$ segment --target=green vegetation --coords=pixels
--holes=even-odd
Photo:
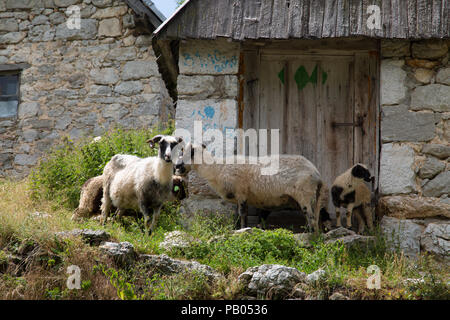
[[[407,260],[398,252],[390,251],[379,230],[373,233],[377,237],[376,246],[347,249],[342,243],[326,243],[321,235],[316,237],[309,248],[300,247],[292,232],[282,229],[264,231],[255,229],[250,233],[233,234],[234,219],[226,215],[197,215],[191,221],[189,230],[182,225],[178,202],[169,203],[165,206],[156,229],[150,238],[142,232],[142,223],[138,223],[131,217],[127,217],[121,222],[110,222],[104,227],[92,219],[79,222],[71,221],[72,210],[77,204],[81,185],[90,177],[101,174],[103,166],[116,153],[134,154],[142,157],[155,154],[144,141],[158,133],[170,134],[173,127],[162,130],[114,130],[105,135],[100,141],[92,143],[89,138],[77,144],[65,140],[43,160],[28,179],[19,182],[4,180],[0,181],[0,296],[9,299],[224,299],[242,299],[242,288],[236,278],[248,268],[264,264],[278,264],[294,267],[309,274],[320,268],[326,270],[327,278],[318,284],[303,288],[307,295],[326,299],[334,292],[340,292],[354,299],[449,299],[449,268],[424,255],[416,261]],[[202,275],[194,272],[190,274],[162,275],[138,263],[127,269],[121,269],[96,247],[85,244],[80,239],[60,240],[54,236],[56,232],[76,229],[104,229],[117,241],[127,241],[132,243],[138,253],[153,254],[165,253],[174,258],[191,259],[210,266],[222,274],[223,278],[211,283]],[[159,247],[166,233],[175,230],[187,232],[195,240],[186,248],[166,252]],[[367,268],[370,264],[379,266],[382,272],[382,290],[370,290],[365,286],[368,277]],[[82,271],[81,290],[67,290],[67,266],[78,265]],[[413,282],[405,282],[407,278],[424,280]],[[36,212],[47,213],[45,217],[35,214]],[[26,260],[17,261],[25,255]]]

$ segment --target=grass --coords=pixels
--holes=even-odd
[[[340,292],[354,299],[449,299],[449,266],[438,262],[425,255],[414,261],[406,259],[400,252],[390,251],[379,230],[375,231],[376,245],[366,248],[347,249],[340,243],[326,243],[322,237],[316,237],[309,249],[298,246],[292,232],[284,229],[264,231],[254,229],[252,233],[233,235],[234,220],[225,215],[196,215],[188,230],[184,229],[179,210],[179,203],[168,203],[162,211],[157,228],[150,237],[144,234],[133,218],[126,218],[123,223],[110,222],[105,227],[93,220],[74,222],[70,218],[77,203],[81,185],[84,180],[99,174],[110,155],[116,153],[129,153],[144,156],[155,153],[146,146],[145,139],[156,133],[170,133],[170,129],[155,129],[150,132],[138,131],[126,132],[119,130],[109,133],[100,142],[93,144],[88,140],[75,144],[66,140],[51,153],[47,159],[43,160],[28,179],[21,181],[0,180],[0,299],[162,299],[239,299],[243,297],[242,287],[236,278],[248,268],[264,264],[282,264],[310,274],[320,268],[328,273],[325,280],[310,286],[301,285],[306,295],[327,299],[333,292]],[[138,253],[153,254],[165,253],[176,258],[194,260],[212,267],[224,276],[211,284],[199,273],[168,275],[159,274],[138,263],[128,269],[120,269],[96,247],[91,247],[78,239],[60,240],[54,236],[56,232],[76,229],[104,229],[117,241],[127,241],[133,244]],[[165,251],[159,247],[166,233],[175,230],[185,231],[196,240],[188,248]],[[81,290],[67,290],[67,268],[72,265],[78,265],[82,271]],[[380,291],[367,289],[366,283],[369,276],[366,269],[372,265],[376,265],[382,270]],[[407,278],[424,280],[420,282],[405,282]],[[27,256],[22,261],[18,256]]]

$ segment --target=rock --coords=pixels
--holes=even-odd
[[[143,86],[141,82],[139,81],[123,81],[118,85],[114,88],[114,92],[127,96],[130,96],[138,94],[143,91]]]
[[[14,163],[17,165],[24,166],[32,166],[36,164],[37,164],[39,157],[38,155],[34,154],[35,155],[21,154],[17,154],[14,159]]]
[[[404,64],[404,60],[382,60],[381,65],[381,105],[389,105],[398,104],[402,102],[406,97],[407,89],[405,85],[405,81],[407,76],[406,72],[402,68]]]
[[[195,239],[193,237],[186,233],[181,231],[173,231],[165,234],[164,240],[160,243],[159,247],[164,250],[169,251],[173,249],[181,249],[189,247]]]
[[[92,4],[96,6],[97,7],[104,8],[110,6],[112,4],[112,0],[92,0]]]
[[[82,238],[84,242],[88,243],[88,244],[97,246],[101,244],[102,242],[110,240],[111,236],[106,231],[102,230],[79,229],[75,229],[67,232],[60,232],[56,233],[56,236],[61,238],[74,237],[80,237]]]
[[[19,105],[18,116],[20,119],[27,118],[35,117],[37,115],[40,110],[40,104],[37,102],[24,102]]]
[[[312,273],[307,275],[305,280],[307,281],[305,282],[311,285],[317,284],[317,283],[326,279],[326,271],[322,269],[319,269]]]
[[[55,12],[51,14],[50,13],[49,18],[50,22],[54,25],[60,24],[65,22],[66,20],[66,18],[64,14],[60,12]]]
[[[439,62],[437,61],[432,61],[420,59],[406,59],[406,64],[411,67],[416,68],[423,68],[432,69],[439,65]]]
[[[68,7],[70,6],[78,3],[82,1],[78,0],[54,0],[55,6],[60,7]]]
[[[418,174],[420,178],[425,179],[431,179],[444,170],[446,166],[445,163],[442,162],[433,157],[428,157],[425,162],[420,169]]]
[[[91,18],[99,19],[112,18],[124,15],[128,11],[128,7],[126,6],[120,6],[116,7],[110,7],[103,9],[97,10],[95,14],[91,16],[93,17]]]
[[[128,28],[133,28],[135,27],[135,23],[134,16],[130,14],[128,14],[124,16],[122,20],[123,26],[123,28],[127,29]]]
[[[158,68],[155,61],[131,61],[126,63],[123,69],[122,74],[122,80],[135,80],[147,78],[151,76],[156,76]]]
[[[350,300],[350,298],[338,292],[336,292],[332,294],[329,298],[329,300]]]
[[[424,218],[437,217],[445,217],[450,218],[450,204],[442,203],[439,199],[433,198],[413,196],[389,196],[387,197],[382,197],[378,202],[379,209],[382,214],[400,219]]]
[[[383,112],[381,124],[382,142],[405,141],[410,141],[414,142],[429,141],[433,139],[435,135],[435,128],[436,118],[433,113],[421,113],[408,111],[408,106],[404,105],[397,106],[386,106],[382,108]]]
[[[248,269],[237,278],[244,286],[245,293],[251,295],[259,297],[266,297],[274,299],[283,299],[290,295],[293,291],[296,285],[300,282],[304,282],[306,277],[305,273],[298,271],[297,269],[280,265],[261,265],[263,266],[253,267]]]
[[[410,41],[398,40],[387,40],[383,39],[381,42],[381,51],[382,57],[386,58],[397,57],[401,57],[410,56]]]
[[[341,238],[347,236],[352,236],[357,234],[354,231],[347,229],[343,227],[339,227],[328,232],[324,235],[324,240],[331,240]]]
[[[411,97],[411,110],[431,110],[437,112],[450,112],[450,87],[445,85],[437,84],[431,84],[424,86],[418,87],[412,92]]]
[[[82,27],[79,29],[69,29],[66,23],[59,24],[56,28],[56,32],[55,39],[72,40],[82,40],[95,39],[97,35],[97,20],[93,19],[81,19],[80,26]]]
[[[136,38],[136,40],[135,45],[138,47],[151,47],[152,45],[152,37],[148,35],[141,35]]]
[[[194,76],[178,75],[177,88],[179,96],[198,100],[212,98],[236,98],[238,95],[239,85],[237,76],[228,75],[226,76],[207,76],[203,75],[199,76]]]
[[[26,32],[11,32],[1,35],[0,36],[0,44],[15,44],[21,42],[26,36]]]
[[[328,232],[324,235],[324,239],[326,243],[342,242],[345,247],[349,248],[357,246],[362,248],[372,246],[375,242],[375,237],[368,236],[364,236],[357,234],[353,231],[342,227],[339,227]]]
[[[89,95],[94,96],[110,96],[112,93],[111,87],[107,86],[92,85],[90,88]]]
[[[423,227],[409,220],[401,220],[392,217],[384,216],[381,222],[381,230],[386,238],[387,239],[389,248],[394,251],[398,249],[407,257],[412,258],[416,258],[420,252],[420,240],[423,229]]]
[[[430,223],[426,228],[424,232],[421,237],[420,241],[422,249],[448,261],[450,258],[450,223],[444,223],[438,224],[434,223]]]
[[[153,268],[155,271],[164,275],[169,275],[183,273],[188,273],[197,272],[202,274],[210,280],[217,279],[222,276],[213,269],[207,265],[203,265],[195,261],[185,261],[171,258],[164,254],[162,255],[141,255],[139,259],[148,267]]]
[[[0,32],[15,32],[19,31],[19,25],[16,20],[17,19],[12,18],[8,18],[6,19],[0,19]]]
[[[434,71],[429,69],[419,68],[415,71],[414,75],[417,81],[418,81],[424,84],[429,84],[431,81],[434,75]]]
[[[128,242],[114,243],[116,242],[104,242],[99,248],[111,257],[112,257],[116,264],[120,266],[126,266],[130,264],[135,261],[136,257],[136,252],[135,254],[134,248],[132,244]]]
[[[425,144],[422,149],[421,152],[425,154],[429,154],[436,157],[440,159],[446,159],[450,157],[450,146],[438,144]]]
[[[51,41],[54,39],[55,35],[55,29],[54,29],[49,25],[38,25],[30,29],[28,36],[29,41],[34,42],[47,41]]]
[[[91,70],[90,75],[95,83],[98,84],[104,85],[113,84],[117,83],[119,80],[118,72],[113,68],[106,68],[102,69],[97,69]]]
[[[436,176],[433,180],[430,181],[424,186],[423,191],[423,195],[427,197],[439,197],[443,195],[448,194],[450,193],[450,171],[445,171]]]
[[[448,47],[446,41],[442,40],[427,40],[423,41],[412,43],[412,55],[414,58],[429,59],[438,59],[446,55],[448,51]]]
[[[439,70],[436,77],[436,82],[441,84],[450,85],[450,67],[448,67]]]
[[[99,36],[112,37],[117,37],[121,35],[122,34],[120,20],[117,18],[108,18],[110,19],[105,19],[100,21],[99,25],[98,34]]]
[[[105,118],[112,118],[116,120],[118,120],[122,118],[129,113],[129,110],[121,105],[122,104],[109,104],[104,107],[102,111],[102,116]]]
[[[117,48],[113,49],[107,54],[106,58],[110,60],[125,61],[133,60],[136,59],[136,51],[134,47],[126,47],[124,48],[120,47],[122,48]]]
[[[413,168],[415,152],[410,146],[399,146],[391,144],[383,144],[382,146],[380,170],[380,184],[381,194],[386,195],[395,194],[410,193],[416,190],[415,175]]]

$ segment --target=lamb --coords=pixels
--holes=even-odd
[[[319,172],[311,162],[302,156],[290,155],[280,155],[278,173],[271,175],[261,175],[261,168],[266,167],[258,162],[250,162],[248,157],[245,158],[245,164],[217,164],[211,154],[205,150],[205,145],[199,146],[188,143],[183,150],[183,157],[176,162],[176,174],[185,174],[191,170],[195,170],[199,176],[207,180],[210,187],[225,200],[237,204],[241,222],[241,227],[245,228],[247,224],[247,205],[266,210],[277,208],[299,209],[306,214],[309,227],[318,232],[320,224],[330,220],[326,209],[328,201],[328,189],[321,179]],[[197,164],[193,161],[197,153],[203,153],[203,164]],[[236,163],[241,163],[242,159]]]
[[[337,227],[341,227],[340,212],[340,208],[343,207],[347,209],[347,213],[346,217],[347,223],[347,227],[351,229],[352,223],[352,214],[355,209],[359,209],[361,213],[356,216],[359,222],[359,233],[362,233],[364,229],[364,220],[362,216],[363,215],[370,230],[373,230],[373,226],[372,213],[370,207],[371,197],[371,193],[364,181],[369,182],[373,181],[374,177],[372,177],[370,172],[365,165],[358,163],[336,178],[332,186],[331,191],[333,204],[336,208]]]
[[[122,216],[125,210],[130,209],[140,212],[144,217],[144,221],[146,232],[150,235],[156,225],[162,205],[171,198],[173,186],[173,174],[172,151],[183,139],[169,136],[158,135],[147,141],[153,149],[155,144],[159,144],[159,151],[157,157],[150,157],[142,159],[138,157],[127,155],[115,155],[105,167],[103,173],[103,194],[101,210],[102,212],[102,223],[105,224],[108,218],[112,205],[118,209],[118,219]],[[153,210],[153,217],[150,226],[150,218]]]

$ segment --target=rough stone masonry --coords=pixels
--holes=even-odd
[[[150,127],[160,121],[166,121],[169,114],[173,113],[172,101],[167,92],[159,74],[148,31],[138,26],[133,11],[121,0],[2,0],[0,4],[0,66],[11,65],[22,66],[20,77],[20,102],[16,117],[0,118],[0,176],[23,177],[29,172],[30,167],[36,165],[39,159],[53,144],[64,136],[75,140],[85,135],[100,135],[112,126],[127,128]],[[68,8],[71,4],[80,7],[81,30],[67,28]]]

